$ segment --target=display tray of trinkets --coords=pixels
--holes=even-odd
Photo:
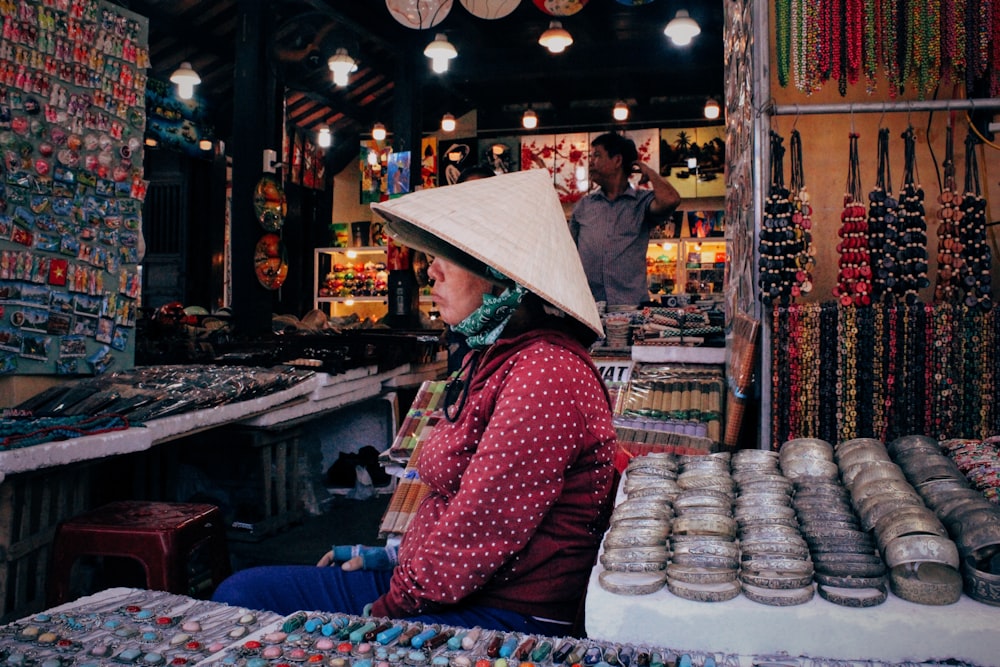
[[[269,612],[250,610],[164,592],[123,588],[113,588],[25,618],[0,628],[0,665],[15,667],[106,667],[112,665],[141,665],[147,667],[196,665],[216,655],[222,656],[226,648],[263,628],[280,626],[282,616]]]
[[[317,612],[298,612],[285,616],[162,592],[116,587],[0,627],[0,664],[4,667],[115,667],[121,665],[148,667],[286,667],[303,664],[331,667],[388,667],[392,665],[439,667],[575,666],[606,667],[708,667],[741,663],[739,657],[701,652],[683,652],[648,646],[608,643],[568,637],[555,637]],[[793,658],[779,663],[788,666],[801,664]]]

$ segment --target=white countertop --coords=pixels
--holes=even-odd
[[[653,594],[631,596],[612,594],[602,588],[598,578],[604,567],[597,565],[591,573],[586,597],[585,622],[587,637],[601,641],[656,645],[687,653],[701,652],[739,656],[739,665],[753,665],[752,657],[782,655],[855,661],[927,663],[952,659],[981,666],[1000,665],[1000,608],[984,604],[963,595],[957,603],[943,606],[919,605],[889,594],[884,604],[864,609],[847,608],[827,601],[816,594],[809,603],[779,608],[754,602],[742,595],[725,602],[697,602],[678,597],[664,587]],[[619,486],[616,502],[624,500],[624,480]]]
[[[153,446],[187,435],[228,424],[238,424],[260,428],[285,425],[379,395],[384,381],[413,372],[411,364],[404,364],[399,367],[379,373],[376,366],[362,367],[334,375],[318,373],[287,389],[265,396],[148,421],[142,426],[116,431],[42,443],[0,452],[0,483],[7,475],[146,450]]]
[[[918,605],[889,594],[885,604],[864,609],[844,608],[816,596],[806,604],[788,607],[774,607],[753,602],[742,595],[726,602],[711,603],[690,601],[673,595],[665,588],[650,595],[622,596],[606,592],[599,584],[600,565],[591,575],[586,602],[586,636],[601,641],[659,645],[684,652],[721,652],[745,657],[782,654],[842,660],[863,660],[891,662],[932,662],[950,659],[978,665],[996,665],[1000,659],[1000,608],[980,603],[964,595],[957,603],[945,606]]]

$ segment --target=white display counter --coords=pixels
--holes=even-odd
[[[385,381],[413,372],[413,364],[403,364],[397,368],[379,373],[375,366],[358,368],[334,375],[318,373],[291,387],[265,396],[148,421],[139,427],[63,440],[52,441],[26,447],[0,451],[0,483],[8,475],[147,450],[156,445],[212,428],[233,424],[262,428],[280,425],[285,426],[380,395]]]
[[[613,594],[603,589],[598,578],[604,567],[597,565],[591,573],[586,599],[585,624],[588,637],[603,641],[642,644],[655,640],[655,644],[689,652],[713,652],[740,656],[742,664],[753,664],[751,656],[787,655],[871,663],[932,663],[951,660],[981,666],[1000,665],[1000,608],[984,604],[963,595],[957,603],[944,606],[919,605],[890,594],[883,604],[863,610],[832,604],[816,594],[809,603],[781,608],[753,602],[742,595],[725,602],[697,602],[678,597],[664,588],[652,594],[631,596]],[[624,482],[619,485],[618,502],[624,498]]]
[[[665,588],[651,595],[625,596],[611,594],[599,586],[600,565],[592,573],[586,601],[586,628],[588,637],[603,641],[646,644],[653,638],[656,644],[692,652],[724,652],[742,656],[783,654],[843,660],[880,661],[889,663],[955,661],[983,666],[1000,664],[1000,608],[989,606],[963,596],[956,604],[938,607],[914,604],[890,595],[884,604],[866,609],[852,609],[833,604],[816,595],[810,603],[789,607],[773,607],[753,602],[741,595],[727,602],[707,603],[690,601],[675,596]]]

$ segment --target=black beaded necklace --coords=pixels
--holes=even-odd
[[[764,206],[759,248],[760,297],[763,304],[768,305],[775,303],[787,305],[792,295],[792,284],[796,272],[795,261],[797,254],[794,250],[796,237],[792,222],[792,204],[789,198],[790,194],[784,184],[783,165],[784,151],[783,138],[772,130],[770,145],[771,162],[770,166],[771,184]]]
[[[916,164],[916,137],[914,128],[910,127],[903,133],[904,145],[904,184],[900,190],[901,222],[900,248],[897,254],[897,261],[900,265],[900,289],[897,293],[902,295],[907,303],[916,303],[918,299],[918,291],[929,285],[927,270],[928,264],[926,245],[926,226],[923,188],[917,183]]]
[[[988,311],[992,304],[991,275],[991,251],[986,238],[986,202],[982,195],[982,191],[976,151],[978,140],[970,130],[966,140],[966,160],[965,193],[959,206],[963,213],[959,235],[961,242],[961,253],[964,260],[960,268],[960,287],[964,292],[964,304],[970,308],[978,308]]]
[[[894,268],[898,242],[898,202],[892,195],[892,184],[889,157],[889,128],[883,128],[879,130],[877,146],[878,160],[876,186],[869,194],[868,228],[870,256],[872,276],[872,302],[879,301],[896,281]]]

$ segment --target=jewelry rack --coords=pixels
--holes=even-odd
[[[853,103],[835,103],[800,105],[796,104],[770,105],[764,110],[771,115],[837,114],[842,113],[882,113],[915,112],[941,110],[950,111],[1000,108],[1000,98],[980,98],[976,99],[928,100],[888,102]]]

